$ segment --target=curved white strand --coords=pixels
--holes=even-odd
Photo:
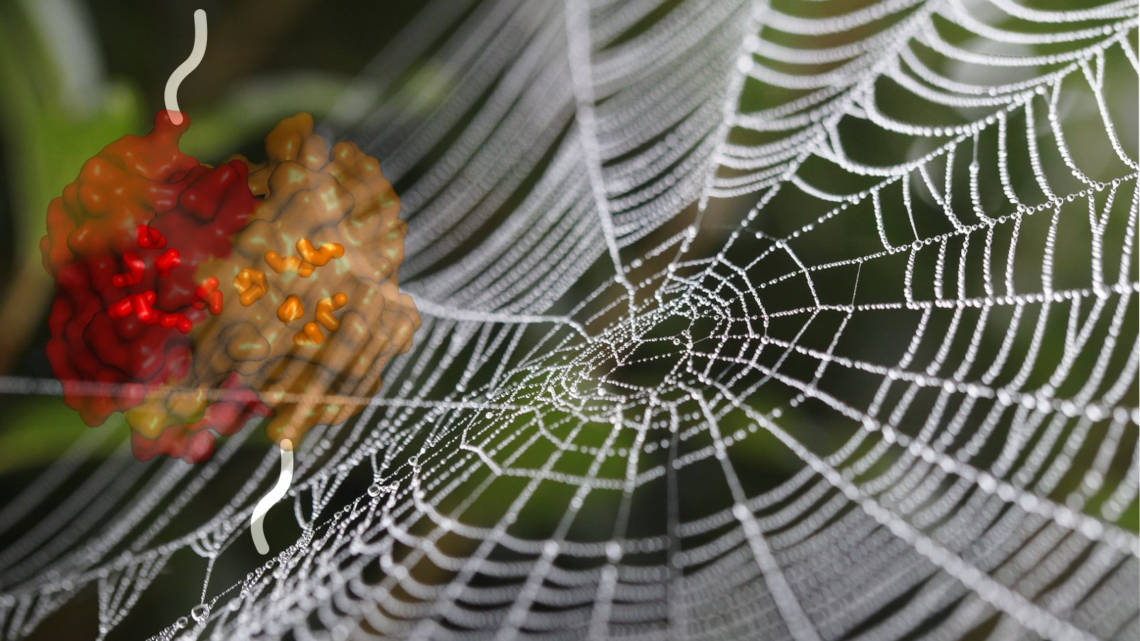
[[[166,84],[164,92],[164,102],[171,121],[175,125],[181,124],[183,119],[177,101],[177,91],[182,81],[199,66],[204,56],[207,40],[207,27],[206,14],[203,9],[199,9],[194,12],[194,40],[190,54],[170,75]]]
[[[255,547],[260,554],[268,554],[269,546],[264,534],[263,524],[264,518],[272,506],[285,496],[290,486],[293,474],[293,445],[289,439],[283,439],[280,444],[280,458],[281,464],[279,476],[274,486],[257,503],[250,517],[250,529]]]

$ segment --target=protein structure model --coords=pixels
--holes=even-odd
[[[266,138],[266,162],[253,163],[240,156],[212,168],[179,151],[178,140],[190,125],[187,115],[165,109],[157,114],[153,131],[143,136],[124,135],[86,162],[79,175],[48,208],[46,236],[40,241],[44,265],[57,282],[47,353],[67,403],[92,427],[121,410],[131,428],[133,453],[144,461],[159,453],[196,462],[210,458],[218,435],[232,434],[254,416],[268,416],[269,438],[294,445],[314,424],[342,422],[358,412],[380,388],[382,367],[394,356],[408,350],[420,320],[412,299],[398,290],[397,271],[402,259],[406,226],[398,217],[400,202],[377,162],[348,141],[330,145],[313,131],[312,117],[302,113],[279,122]]]

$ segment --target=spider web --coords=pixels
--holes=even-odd
[[[103,452],[115,429],[85,432],[63,458],[9,498],[0,512],[0,638],[32,638],[57,620],[112,639],[131,618],[162,639],[549,637],[876,639],[1140,638],[1137,364],[1137,6],[1129,0],[1075,9],[1002,0],[791,2],[569,0],[565,2],[434,2],[377,57],[325,126],[379,157],[401,193],[410,230],[401,278],[425,318],[413,351],[390,364],[383,391],[352,422],[315,431],[298,451],[295,484],[266,522],[274,557],[253,560],[246,525],[253,505],[274,481],[277,452],[252,463],[241,454],[262,445],[251,428],[226,441],[207,465],[129,462]],[[200,583],[201,599],[171,604],[183,617],[156,620],[163,596]],[[445,79],[438,106],[412,108],[428,71]],[[6,380],[8,392],[58,394],[50,381]],[[97,619],[67,614],[83,600],[96,603]]]

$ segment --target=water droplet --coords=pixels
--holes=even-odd
[[[191,611],[191,615],[194,620],[200,622],[204,621],[208,616],[210,612],[210,607],[205,604],[200,604],[193,607]]]
[[[185,628],[189,623],[189,620],[184,616],[177,618],[174,624],[177,629]]]
[[[382,487],[378,484],[372,484],[367,488],[367,492],[369,496],[374,497],[378,497],[382,492]]]

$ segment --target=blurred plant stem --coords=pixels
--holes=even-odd
[[[328,74],[300,72],[268,76],[245,82],[241,87],[227,93],[209,108],[202,108],[189,114],[191,125],[182,139],[180,146],[183,151],[205,162],[222,160],[234,152],[234,145],[242,141],[263,138],[277,121],[301,111],[308,111],[318,120],[331,109],[348,85],[349,79]]]

